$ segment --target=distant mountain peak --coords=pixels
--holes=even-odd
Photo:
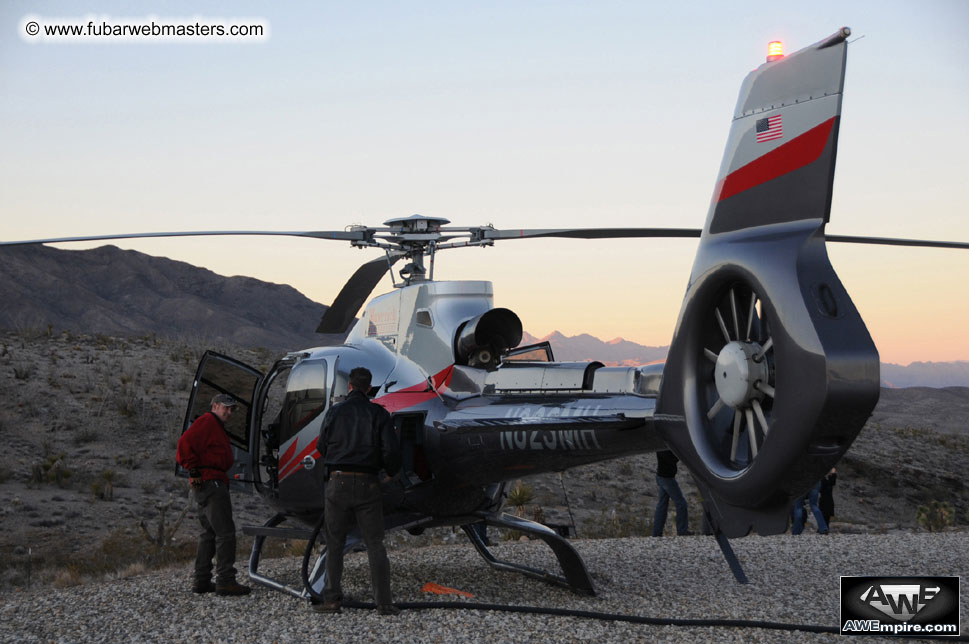
[[[107,245],[90,250],[67,250],[40,246],[3,248],[0,257],[0,329],[52,328],[94,334],[143,335],[153,333],[161,337],[187,338],[287,351],[339,341],[313,333],[326,307],[310,300],[288,285],[267,283],[250,277],[226,277],[187,263]],[[666,359],[668,348],[641,345],[618,336],[606,342],[586,333],[568,337],[558,329],[541,339],[523,332],[523,345],[548,340],[558,361],[600,361],[608,365],[643,365]],[[932,387],[969,386],[969,360],[946,362],[918,361],[905,365],[881,364],[881,381],[894,387]]]
[[[0,299],[8,304],[0,310],[0,327],[16,329],[51,327],[89,333],[136,335],[154,333],[162,337],[190,337],[225,341],[242,346],[291,350],[320,344],[315,328],[326,307],[308,299],[291,286],[267,283],[250,277],[225,277],[187,263],[107,245],[89,250],[66,250],[41,246],[4,248],[0,256]]]
[[[609,366],[628,365],[642,365],[665,359],[669,347],[652,347],[638,344],[619,337],[607,342],[585,332],[574,336],[567,336],[557,330],[541,338],[537,338],[527,333],[523,333],[523,344],[532,344],[538,342],[549,342],[556,360],[565,361],[600,361]]]

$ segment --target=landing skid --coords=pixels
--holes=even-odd
[[[515,572],[586,595],[596,595],[595,587],[581,557],[568,541],[552,529],[542,524],[512,515],[483,511],[477,511],[465,516],[442,519],[426,518],[395,526],[389,529],[418,529],[459,524],[479,554],[496,570]],[[493,527],[517,531],[534,538],[543,540],[553,551],[564,574],[560,576],[547,571],[498,559],[471,525],[481,520]],[[285,514],[277,514],[262,526],[243,526],[243,533],[255,537],[249,563],[249,577],[257,584],[292,595],[300,599],[312,599],[312,595],[303,583],[298,589],[258,572],[262,549],[267,538],[315,540],[314,530],[306,528],[278,528],[287,518]],[[719,529],[714,529],[714,535],[728,565],[739,583],[746,584],[748,580],[727,538]],[[325,578],[325,562],[326,554],[325,549],[308,572],[307,579],[315,594],[322,595]],[[352,531],[347,540],[345,552],[349,552],[361,543],[359,536]],[[708,515],[709,525],[716,525]]]
[[[497,514],[480,511],[473,513],[489,525],[519,531],[534,537],[543,539],[553,550],[565,575],[561,577],[544,571],[517,564],[498,560],[484,543],[479,534],[468,523],[461,526],[474,546],[486,561],[496,569],[516,572],[569,589],[579,594],[596,595],[592,581],[580,556],[571,545],[555,531],[545,525],[507,514]],[[740,562],[723,532],[715,528],[714,536],[726,561],[737,581],[742,584],[749,583]],[[712,518],[707,514],[710,525],[714,525]]]
[[[551,528],[533,521],[509,515],[479,511],[470,515],[458,518],[420,520],[395,527],[415,529],[451,525],[460,525],[480,555],[495,569],[520,573],[533,578],[569,589],[581,594],[594,595],[595,591],[592,581],[580,556],[569,543]],[[542,539],[554,552],[565,575],[563,577],[543,570],[498,559],[470,525],[478,521],[484,521],[491,526],[520,532],[533,538]],[[254,537],[249,563],[248,574],[254,583],[303,599],[311,599],[311,593],[303,586],[295,588],[283,582],[263,574],[258,571],[263,547],[267,538],[311,540],[314,536],[312,529],[279,527],[287,518],[285,514],[276,514],[262,526],[244,526],[243,533]],[[317,559],[307,578],[315,593],[322,594],[325,577],[325,561],[325,550]],[[345,552],[349,552],[361,542],[358,535],[352,533],[348,536]]]
[[[259,573],[258,568],[264,543],[267,538],[311,540],[314,536],[314,530],[307,528],[283,528],[278,526],[288,518],[285,514],[276,514],[262,526],[245,526],[241,529],[245,535],[255,536],[250,557],[248,573],[253,582],[271,589],[286,593],[301,599],[312,599],[304,584],[297,589],[289,586],[285,583]],[[308,576],[310,584],[316,593],[322,594],[325,577],[325,551],[316,561]],[[360,541],[358,536],[352,533],[347,538],[345,553],[356,547]]]
[[[309,539],[312,533],[310,529],[298,528],[282,528],[276,527],[287,519],[286,515],[278,514],[269,519],[263,526],[245,526],[241,529],[245,535],[255,536],[249,562],[248,574],[254,583],[304,599],[308,598],[308,593],[305,588],[297,590],[288,586],[284,583],[258,573],[258,568],[262,550],[266,538]]]
[[[490,526],[518,531],[531,537],[541,539],[554,551],[565,577],[552,574],[546,571],[497,559],[479,535],[469,523],[461,526],[480,555],[495,569],[520,573],[533,578],[569,589],[580,594],[595,595],[594,585],[579,554],[569,543],[554,530],[542,524],[512,515],[479,511],[474,514]]]

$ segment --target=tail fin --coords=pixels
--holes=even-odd
[[[777,61],[766,63],[748,75],[742,86],[716,187],[704,231],[717,234],[779,223],[829,218],[845,69],[848,29],[844,28],[829,38]]]
[[[824,242],[824,226],[829,218],[849,29],[845,28],[823,41],[754,70],[743,83],[723,161],[666,364],[657,407],[657,423],[664,438],[698,480],[711,521],[727,536],[784,532],[791,501],[813,485],[844,454],[871,413],[879,394],[878,353],[862,320],[828,260]]]

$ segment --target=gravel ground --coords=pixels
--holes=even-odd
[[[732,541],[751,583],[744,585],[735,582],[712,537],[639,538],[572,541],[592,573],[599,595],[586,598],[520,575],[494,571],[466,544],[392,550],[391,555],[394,591],[397,602],[447,601],[559,608],[661,618],[700,619],[740,619],[835,627],[839,620],[839,575],[966,575],[969,571],[969,533],[961,531],[935,534],[895,533],[884,535],[847,534],[753,537]],[[0,642],[258,642],[295,643],[325,638],[337,642],[585,642],[825,642],[842,640],[839,635],[734,627],[657,626],[582,618],[471,610],[406,610],[398,617],[379,617],[372,610],[345,609],[341,615],[323,616],[311,611],[308,602],[258,586],[249,597],[233,598],[191,594],[187,569],[175,569],[64,589],[0,594]],[[536,541],[495,546],[497,557],[558,571],[549,549]],[[366,554],[348,555],[344,591],[353,598],[370,601]],[[263,561],[261,572],[296,585],[298,558]],[[475,594],[473,600],[425,594],[420,589],[428,581]],[[967,593],[963,592],[961,607],[964,634],[967,611]],[[882,637],[863,641],[899,641]]]

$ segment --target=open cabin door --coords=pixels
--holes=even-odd
[[[253,399],[263,376],[261,372],[241,362],[212,351],[205,351],[196,372],[182,429],[183,434],[198,417],[211,410],[211,399],[217,394],[230,394],[240,403],[225,425],[233,449],[235,463],[227,474],[234,487],[252,493],[254,480],[250,456],[251,432],[254,424],[253,413]],[[176,466],[178,475],[187,476],[183,468]]]

